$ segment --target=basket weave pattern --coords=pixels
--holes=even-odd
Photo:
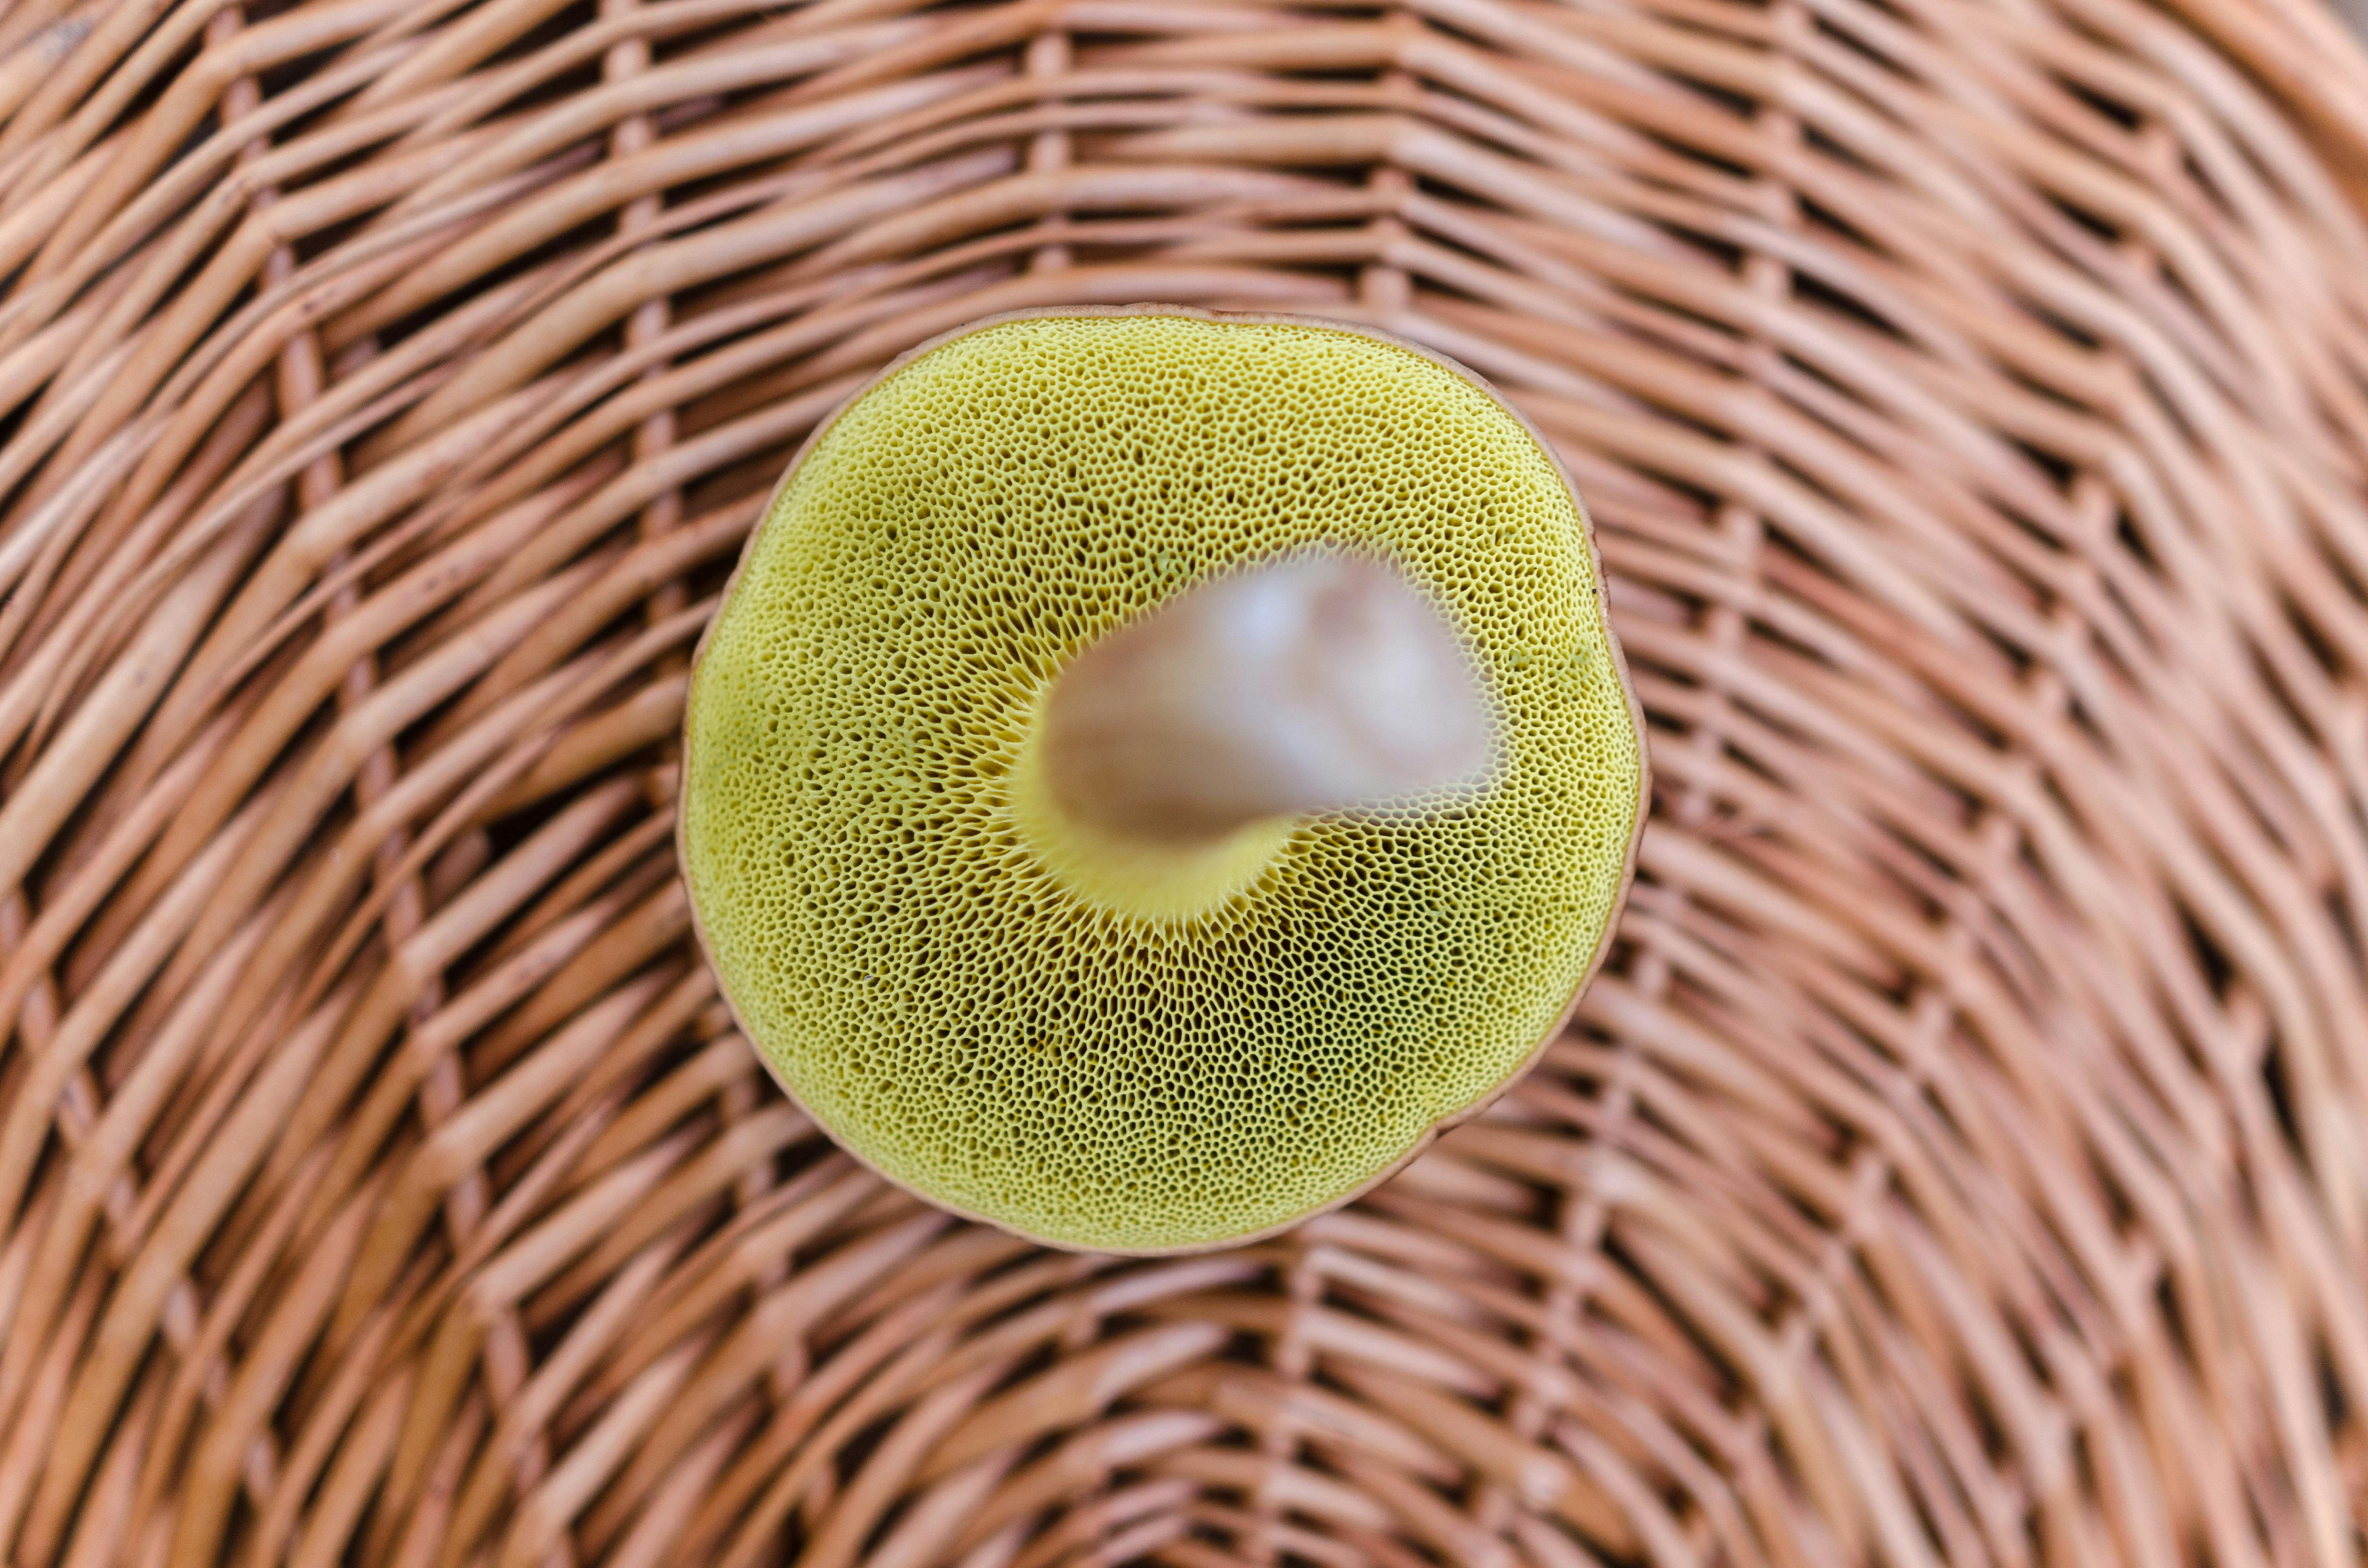
[[[1076,0],[945,6],[898,0],[15,1],[0,31],[0,1560],[19,1568],[238,1564],[2355,1564],[2368,1472],[2368,239],[2340,171],[2368,138],[2368,71],[2317,13],[2240,0],[2184,18],[2132,0],[1417,0],[1394,7]],[[998,310],[1148,300],[1323,314],[1402,334],[1488,375],[1555,444],[1590,504],[1654,745],[1656,811],[1612,962],[1537,1074],[1367,1200],[1269,1244],[1167,1263],[1056,1256],[943,1217],[856,1169],[770,1088],[691,949],[668,834],[687,654],[773,477],[847,390],[910,344]]]

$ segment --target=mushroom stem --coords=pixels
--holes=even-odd
[[[1495,738],[1481,679],[1451,626],[1395,569],[1370,557],[1312,552],[1202,585],[1087,649],[1056,679],[1043,712],[1042,759],[1053,798],[1065,812],[1114,835],[1180,845],[1217,839],[1253,822],[1369,805],[1478,779],[1494,756]]]

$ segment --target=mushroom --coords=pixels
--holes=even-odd
[[[1556,1033],[1602,956],[1631,875],[1646,788],[1641,722],[1606,616],[1585,513],[1541,438],[1474,375],[1411,344],[1338,323],[1156,306],[997,316],[929,342],[891,365],[811,438],[782,480],[700,649],[688,701],[678,843],[696,926],[734,1015],[781,1085],[857,1158],[937,1204],[1058,1247],[1151,1255],[1232,1244],[1281,1230],[1361,1193],[1515,1081]]]

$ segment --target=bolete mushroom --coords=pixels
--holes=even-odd
[[[1600,959],[1630,878],[1646,787],[1640,722],[1606,615],[1585,514],[1540,437],[1473,374],[1407,343],[1335,323],[1151,306],[996,317],[928,343],[891,366],[812,437],[784,477],[702,643],[689,699],[678,842],[698,929],[734,1014],[782,1086],[857,1158],[939,1205],[1060,1247],[1129,1253],[1181,1252],[1255,1239],[1349,1199],[1505,1088],[1545,1049]]]

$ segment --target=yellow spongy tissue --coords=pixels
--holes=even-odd
[[[696,669],[688,711],[681,846],[695,912],[727,997],[779,1079],[841,1142],[889,1176],[943,1204],[1069,1247],[1149,1251],[1212,1244],[1272,1229],[1351,1194],[1403,1158],[1434,1124],[1489,1096],[1529,1061],[1590,969],[1619,897],[1641,802],[1642,745],[1605,622],[1585,521],[1553,460],[1487,390],[1406,347],[1323,325],[1137,312],[1009,320],[951,339],[880,380],[801,459],[752,542]],[[1483,790],[1297,823],[1249,878],[1189,913],[1142,914],[1096,900],[1032,850],[1016,815],[1014,779],[1044,687],[1084,646],[1201,579],[1298,550],[1326,545],[1386,551],[1463,632],[1494,695],[1501,756]]]

